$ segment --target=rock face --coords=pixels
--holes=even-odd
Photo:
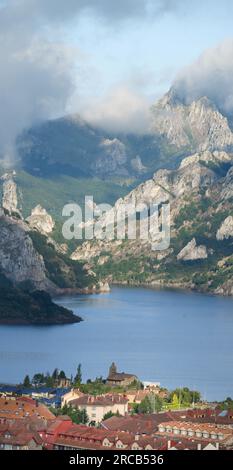
[[[153,132],[166,137],[169,143],[173,145],[177,148],[183,148],[188,147],[200,151],[222,149],[230,149],[233,145],[233,135],[226,117],[221,114],[210,100],[205,97],[193,102],[189,105],[184,104],[176,95],[176,91],[172,88],[152,109],[153,118],[151,128]]]
[[[118,139],[117,138],[113,139],[103,139],[100,145],[102,152],[101,156],[97,160],[92,166],[93,170],[100,175],[114,174],[115,171],[119,175],[127,175],[128,173],[126,170],[125,165],[127,161],[126,149],[125,145]]]
[[[233,217],[231,216],[230,216],[226,218],[219,229],[216,236],[217,240],[222,240],[226,239],[233,238]]]
[[[195,238],[194,238],[183,248],[177,256],[178,261],[179,260],[186,261],[193,261],[197,260],[206,259],[208,258],[208,255],[206,246],[202,245],[198,246],[197,245]]]
[[[222,189],[221,196],[224,200],[229,200],[233,198],[233,167],[231,167],[228,172],[225,178],[225,181]]]
[[[126,196],[118,200],[113,208],[94,221],[97,228],[96,235],[101,226],[102,234],[107,227],[117,220],[117,216],[122,213],[124,218],[124,206],[139,207],[143,205],[170,203],[170,233],[171,239],[170,246],[159,250],[151,249],[155,246],[151,237],[138,237],[139,233],[144,235],[143,229],[150,225],[150,234],[154,231],[153,219],[150,210],[141,221],[138,218],[136,239],[127,239],[127,226],[126,237],[122,239],[105,240],[97,239],[85,242],[74,251],[71,258],[88,262],[89,269],[97,273],[101,279],[110,283],[139,284],[193,288],[203,291],[227,294],[231,293],[233,274],[233,263],[232,216],[226,217],[226,213],[232,213],[232,200],[230,196],[232,189],[233,162],[231,154],[224,151],[206,151],[196,153],[184,159],[177,170],[158,170],[152,178],[139,185]],[[225,242],[216,244],[216,234],[218,230],[217,238]],[[188,261],[198,261],[198,263],[192,263],[188,265]],[[180,261],[185,262],[181,270]],[[158,220],[161,222],[161,212]]]
[[[31,214],[26,220],[29,224],[29,226],[33,229],[35,229],[42,233],[47,234],[51,233],[52,232],[55,225],[55,223],[51,216],[47,213],[46,209],[42,208],[39,204],[33,210],[32,208]]]
[[[2,175],[1,179],[3,182],[2,203],[2,204],[3,209],[10,215],[15,214],[21,215],[18,209],[18,207],[17,186],[14,180],[15,173],[13,173],[15,172],[9,173]]]
[[[233,280],[229,280],[225,282],[225,283],[215,290],[215,293],[220,295],[224,295],[233,296]]]
[[[209,165],[213,165],[232,164],[233,162],[233,156],[224,151],[217,151],[211,152],[207,150],[207,151],[197,153],[191,156],[187,157],[183,159],[180,165],[180,168],[184,168],[192,164],[196,164],[199,163],[204,164],[208,166]]]
[[[6,276],[8,278],[14,283],[19,283],[30,280],[35,289],[42,290],[50,290],[55,286],[47,279],[45,265],[42,257],[38,254],[33,245],[31,238],[25,230],[23,223],[19,223],[14,221],[8,217],[2,217],[0,221],[1,232],[0,243],[0,267]]]
[[[197,194],[201,191],[204,191],[217,182],[218,176],[212,168],[207,166],[207,162],[216,163],[231,162],[233,158],[224,152],[216,152],[212,153],[207,151],[186,158],[181,162],[180,167],[176,170],[160,170],[155,173],[153,178],[141,184],[132,191],[125,197],[118,200],[113,209],[107,212],[98,219],[98,225],[103,228],[108,226],[120,211],[124,212],[123,208],[130,205],[137,206],[144,204],[148,205],[156,203],[156,204],[165,203],[169,201],[171,205],[171,221],[175,217],[179,208],[179,204],[183,197],[193,193]],[[85,249],[89,253],[91,249],[90,243],[83,244],[82,253]]]

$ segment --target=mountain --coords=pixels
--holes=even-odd
[[[68,116],[40,124],[24,132],[18,139],[18,150],[24,171],[38,177],[52,178],[65,175],[74,178],[99,178],[103,180],[119,182],[139,182],[152,176],[155,171],[162,167],[175,168],[184,157],[196,152],[208,150],[212,151],[217,150],[233,151],[233,135],[231,127],[231,119],[220,111],[214,103],[205,97],[199,99],[188,104],[181,99],[173,86],[168,93],[151,107],[151,117],[147,132],[143,135],[111,133],[98,129],[84,121],[77,115]]]
[[[174,88],[171,89],[156,105],[152,107],[152,120],[151,131],[167,139],[167,141],[177,149],[188,149],[196,152],[208,150],[233,150],[233,134],[227,117],[222,115],[213,102],[207,98],[203,97],[189,104],[185,104],[181,99],[179,99]]]
[[[124,178],[131,176],[131,169],[128,152],[125,144],[115,136],[112,137],[103,131],[96,129],[85,122],[78,116],[74,115],[47,122],[33,128],[24,133],[18,140],[18,149],[23,165],[23,169],[34,175],[48,177],[52,175],[64,175],[87,178],[90,177],[105,177],[116,176]]]
[[[67,246],[56,243],[50,235],[54,228],[55,222],[45,209],[39,206],[33,209],[31,214],[25,221],[18,207],[18,189],[15,181],[16,173],[10,172],[2,176],[2,204],[0,216],[0,226],[1,230],[0,247],[0,323],[15,323],[52,324],[77,322],[81,319],[69,311],[57,306],[52,302],[49,294],[55,295],[67,292],[81,292],[96,291],[104,287],[99,284],[96,278],[89,274],[82,263],[78,263],[70,259],[67,254]]]
[[[3,205],[2,230],[5,235],[0,244],[5,273],[13,283],[26,282],[28,276],[33,280],[34,289],[41,288],[47,290],[89,288],[94,285],[92,270],[105,281],[160,283],[164,285],[177,284],[217,292],[231,293],[231,257],[232,169],[233,135],[231,127],[233,121],[204,96],[190,104],[181,99],[174,87],[152,107],[150,125],[145,135],[123,134],[111,134],[90,125],[76,115],[66,117],[43,123],[25,131],[19,138],[17,142],[21,163],[13,179],[2,175]],[[129,241],[106,244],[88,242],[77,248],[75,240],[64,244],[61,233],[62,219],[61,215],[64,204],[76,201],[83,209],[85,195],[93,195],[96,203],[115,203],[115,209],[123,203],[134,199],[140,202],[170,202],[172,210],[172,241],[170,249],[164,253],[151,253],[148,259],[148,245]],[[8,256],[7,239],[12,243],[10,249],[17,257]],[[87,271],[77,260],[88,260]],[[24,266],[26,257],[30,261],[29,266]],[[32,266],[36,266],[34,277]],[[9,204],[13,210],[9,214]],[[17,258],[22,260],[17,266]],[[12,279],[15,272],[17,279]],[[73,252],[71,260],[68,256]]]
[[[102,241],[98,240],[88,241],[76,249],[71,256],[73,260],[81,260],[87,262],[102,280],[115,283],[156,286],[183,287],[220,294],[233,295],[233,154],[222,151],[203,151],[183,159],[179,167],[174,170],[160,170],[150,179],[140,185],[123,198],[118,200],[112,210],[96,220],[98,227],[105,229],[111,224],[113,215],[119,214],[125,204],[153,204],[170,203],[171,213],[171,245],[160,251],[153,251],[154,235],[159,235],[152,230],[150,240],[142,239],[130,240],[130,239]],[[152,215],[148,214],[137,222],[138,230],[141,221],[142,234],[148,222],[153,222]]]

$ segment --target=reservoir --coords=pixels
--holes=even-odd
[[[229,396],[233,397],[233,299],[180,291],[162,290],[155,290],[143,288],[113,287],[109,294],[61,297],[55,301],[83,317],[83,322],[71,325],[38,327],[32,326],[0,326],[0,382],[11,383],[22,382],[26,374],[32,375],[37,372],[51,372],[57,367],[64,370],[68,376],[76,373],[77,365],[81,363],[84,380],[98,376],[107,377],[109,365],[114,361],[120,371],[136,374],[141,380],[160,382],[162,386],[172,389],[176,387],[184,386],[201,391],[203,398],[210,400],[222,400]]]

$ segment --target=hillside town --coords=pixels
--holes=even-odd
[[[82,372],[80,363],[75,377],[68,379],[63,371],[56,369],[52,375],[35,374],[32,381],[26,376],[22,385],[0,385],[0,450],[129,450],[133,451],[148,450],[233,450],[233,410],[232,401],[229,397],[224,403],[209,403],[202,401],[199,393],[185,388],[170,392],[161,386],[159,382],[142,382],[135,374],[119,372],[114,362],[110,367],[106,379],[99,378],[82,383]],[[53,387],[47,386],[45,382],[53,384]]]

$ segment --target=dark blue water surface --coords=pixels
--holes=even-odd
[[[52,371],[56,367],[63,369],[69,374],[74,373],[78,363],[82,363],[83,379],[94,378],[101,375],[105,377],[111,362],[115,361],[121,371],[134,373],[144,380],[159,381],[164,386],[171,388],[179,386],[186,386],[200,390],[204,398],[220,400],[233,395],[233,299],[176,291],[161,291],[139,288],[115,288],[108,294],[60,298],[56,301],[74,311],[84,319],[82,323],[70,325],[49,327],[15,326],[0,326],[0,382],[17,383],[27,374],[31,376],[38,371]]]

